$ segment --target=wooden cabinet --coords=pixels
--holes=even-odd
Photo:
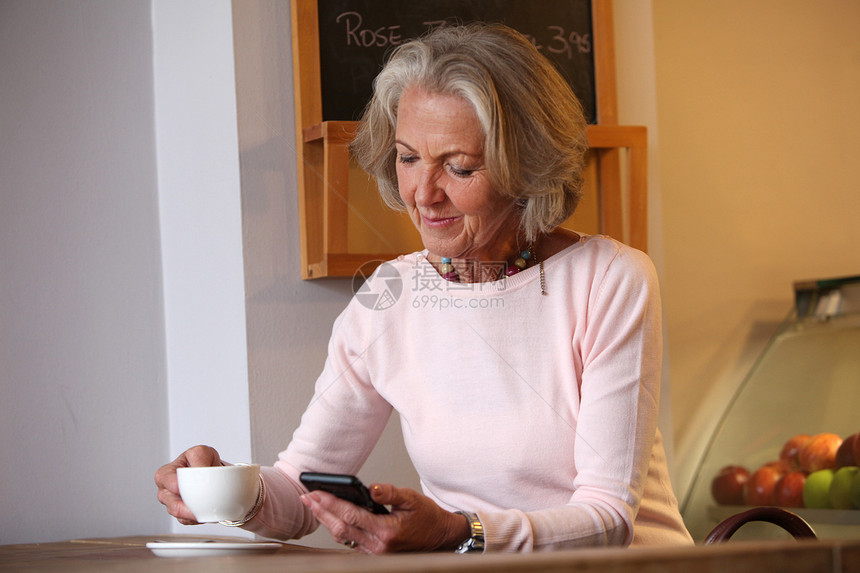
[[[292,29],[302,269],[304,279],[352,276],[360,267],[365,273],[369,266],[421,248],[420,239],[405,215],[391,211],[375,198],[375,187],[355,166],[351,167],[348,146],[354,135],[356,123],[351,121],[323,121],[321,94],[318,9],[316,0],[292,0]],[[593,214],[590,221],[578,221],[579,211],[566,225],[586,232],[607,234],[642,250],[647,249],[647,133],[643,126],[617,126],[617,116],[611,0],[591,0],[597,123],[589,127],[590,164],[586,174],[586,193],[580,210],[587,211],[589,204]]]

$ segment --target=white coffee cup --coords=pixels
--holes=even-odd
[[[183,501],[199,522],[237,521],[245,518],[254,506],[260,490],[259,473],[260,466],[255,464],[241,465],[204,467],[185,467],[177,469],[178,487]]]

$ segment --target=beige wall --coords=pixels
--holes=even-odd
[[[671,373],[676,458],[689,457],[689,448],[709,422],[708,412],[721,407],[748,368],[749,362],[792,305],[794,279],[860,274],[860,34],[860,4],[854,0],[724,0],[717,2],[682,0],[653,0],[664,272],[663,283]]]

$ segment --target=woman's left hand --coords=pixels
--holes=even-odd
[[[381,504],[391,506],[391,514],[375,514],[323,491],[314,491],[302,496],[302,500],[337,542],[350,546],[361,552],[374,554],[409,551],[453,550],[470,535],[469,523],[463,516],[443,510],[434,501],[412,489],[395,487],[389,484],[372,484],[369,489],[374,500]]]

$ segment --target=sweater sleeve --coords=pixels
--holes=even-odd
[[[576,474],[573,493],[567,505],[531,511],[509,510],[479,513],[485,528],[486,551],[531,551],[586,546],[629,545],[633,537],[633,525],[643,492],[656,431],[662,348],[661,315],[658,286],[653,266],[643,253],[622,247],[601,273],[596,274],[590,292],[584,331],[574,335],[573,346],[574,358],[581,361],[580,402],[574,445]]]
[[[374,389],[365,367],[364,356],[376,341],[367,335],[367,323],[355,318],[361,311],[353,302],[335,321],[328,349],[328,355],[323,371],[316,382],[314,394],[290,443],[273,467],[261,468],[267,496],[259,513],[243,527],[264,537],[276,539],[294,539],[313,532],[318,525],[312,513],[301,503],[300,496],[308,491],[299,481],[300,472],[307,471],[354,474],[363,465],[380,436],[393,409]]]

